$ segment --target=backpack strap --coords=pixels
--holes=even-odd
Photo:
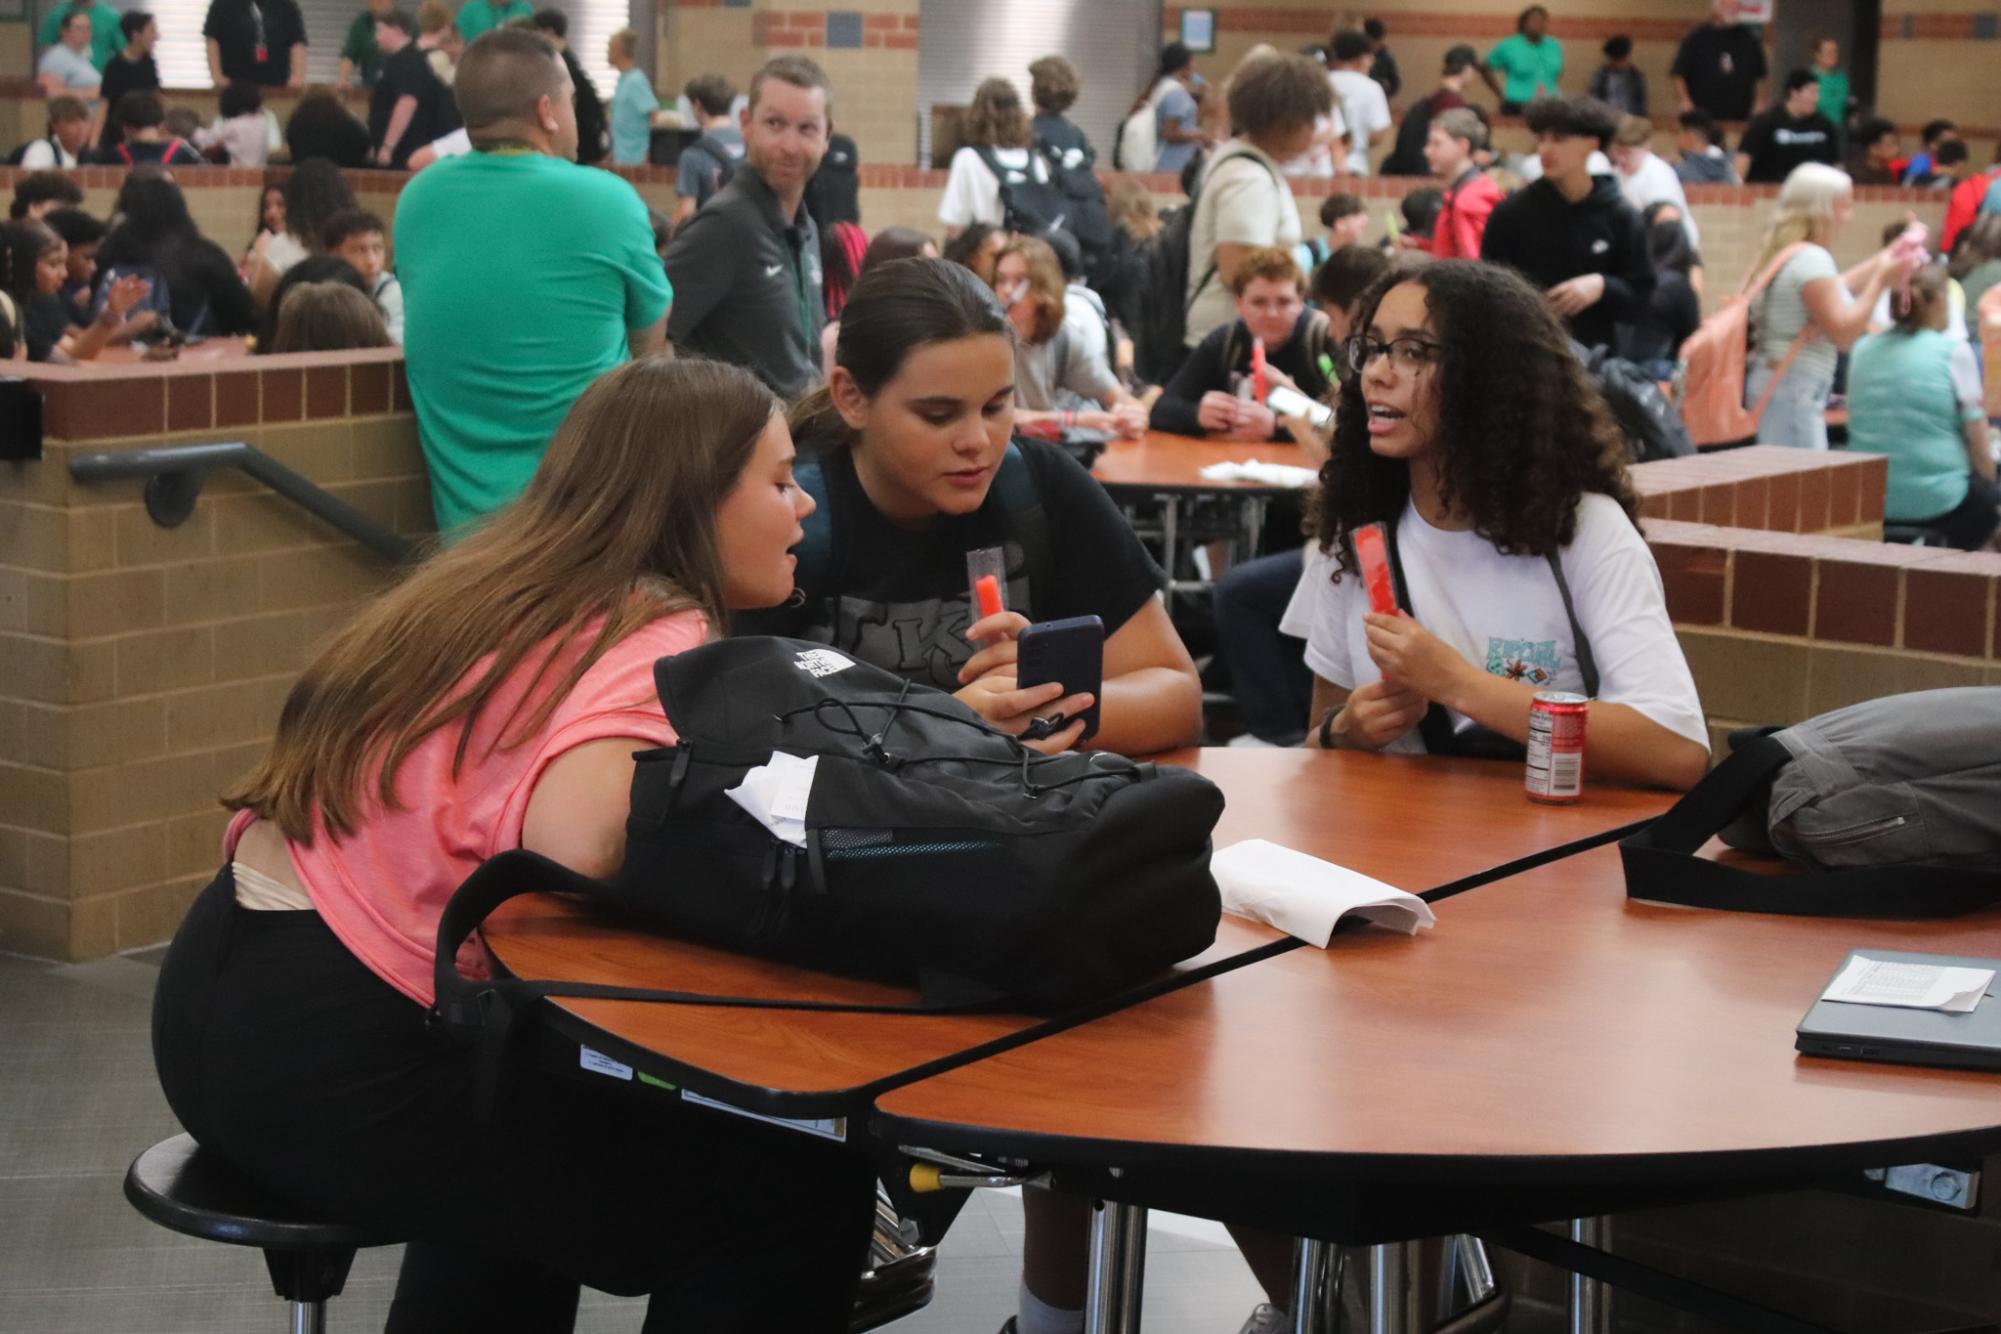
[[[1020,445],[1010,440],[989,493],[998,500],[1007,535],[1021,543],[1025,575],[1032,591],[1039,586],[1045,586],[1054,568],[1054,548],[1047,517],[1033,471]]]
[[[1189,203],[1191,235],[1193,222],[1193,210],[1197,205],[1208,177],[1226,161],[1237,159],[1253,160],[1268,174],[1275,188],[1285,194],[1285,188],[1270,163],[1257,154],[1248,152],[1235,152],[1221,155],[1211,162]],[[1212,257],[1200,280],[1184,300],[1183,321],[1210,282],[1218,274],[1218,265],[1213,258],[1213,251]]]
[[[814,608],[830,588],[837,586],[840,574],[832,499],[825,472],[825,454],[799,460],[794,469],[794,482],[815,501],[815,510],[801,522],[805,537],[794,550],[797,560],[794,574],[795,596],[808,609]]]
[[[1793,915],[1874,918],[1935,918],[1955,916],[2001,901],[2001,872],[1968,867],[1902,865],[1803,871],[1795,874],[1765,874],[1695,856],[1697,850],[1761,798],[1775,775],[1795,758],[1780,734],[1758,737],[1719,764],[1665,814],[1619,844],[1629,898],[1704,908]]]
[[[458,1040],[477,1044],[480,1054],[475,1077],[475,1106],[490,1113],[499,1094],[506,1059],[518,1035],[514,1020],[547,997],[624,1000],[706,1007],[815,1012],[931,1014],[960,1012],[992,1006],[991,998],[970,1002],[857,1003],[736,996],[556,980],[523,980],[501,972],[485,980],[470,979],[459,973],[456,954],[495,910],[512,899],[533,893],[560,893],[608,904],[618,902],[612,887],[534,852],[515,848],[483,862],[454,892],[440,917],[433,973],[435,999],[425,1022]]]

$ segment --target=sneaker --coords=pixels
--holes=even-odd
[[[1293,1328],[1294,1322],[1288,1313],[1268,1303],[1261,1303],[1254,1309],[1238,1334],[1283,1334]]]

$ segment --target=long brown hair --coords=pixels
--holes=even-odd
[[[1036,310],[1034,328],[1027,341],[1034,347],[1046,343],[1060,330],[1064,319],[1066,286],[1060,261],[1049,243],[1037,237],[1017,236],[1002,247],[996,256],[995,273],[997,282],[1001,263],[1009,256],[1018,254],[1023,258],[1030,290],[1030,299]]]
[[[977,87],[963,125],[964,140],[968,145],[1001,148],[1029,147],[1032,142],[1032,129],[1018,91],[1008,79],[991,77]]]
[[[465,759],[475,723],[497,690],[541,648],[528,688],[503,724],[494,748],[508,750],[532,739],[589,668],[625,637],[662,616],[698,608],[718,630],[725,624],[724,574],[715,525],[715,510],[736,483],[779,403],[751,373],[718,362],[655,359],[633,362],[598,379],[572,406],[523,496],[474,532],[434,555],[337,633],[289,693],[270,753],[243,785],[223,797],[223,805],[274,821],[293,842],[310,843],[317,820],[337,836],[357,827],[369,783],[383,809],[397,809],[394,778],[402,761],[433,732],[458,726],[455,774]],[[577,631],[602,619],[580,654]],[[540,689],[566,656],[572,660],[546,690]]]

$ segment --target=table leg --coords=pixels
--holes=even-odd
[[[1569,1283],[1569,1334],[1606,1334],[1610,1330],[1609,1287],[1597,1280],[1572,1272]],[[1571,1220],[1570,1237],[1573,1242],[1602,1250],[1609,1245],[1610,1221],[1602,1217]]]
[[[1322,1291],[1328,1280],[1327,1269],[1335,1249],[1326,1243],[1309,1238],[1300,1240],[1296,1261],[1293,1301],[1293,1334],[1326,1334],[1328,1326],[1322,1306]]]
[[[1169,494],[1160,497],[1163,565],[1170,590],[1178,576],[1178,539],[1179,497]]]
[[[1101,1200],[1094,1207],[1085,1312],[1085,1334],[1135,1334],[1139,1331],[1143,1282],[1146,1219],[1145,1208]]]
[[[1240,561],[1247,561],[1258,557],[1268,501],[1264,496],[1252,496],[1246,498],[1243,520],[1246,547],[1236,558]]]
[[[1415,1334],[1415,1323],[1411,1318],[1409,1295],[1409,1268],[1410,1244],[1398,1242],[1370,1247],[1370,1293],[1369,1334]]]

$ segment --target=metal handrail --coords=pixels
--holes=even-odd
[[[71,479],[84,483],[145,479],[144,497],[149,516],[162,528],[177,527],[190,516],[209,472],[232,467],[246,474],[393,564],[407,564],[417,552],[415,544],[262,451],[244,442],[225,442],[76,455],[68,463]]]

